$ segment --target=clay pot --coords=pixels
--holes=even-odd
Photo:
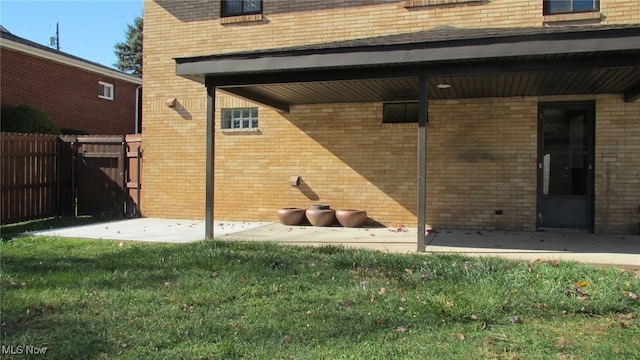
[[[305,217],[305,209],[291,207],[293,208],[282,208],[277,210],[278,217],[281,223],[285,225],[296,225],[300,224],[304,221]]]
[[[335,214],[335,210],[329,208],[329,205],[313,205],[305,212],[308,220],[314,226],[328,226],[333,224],[336,219]]]
[[[336,212],[336,217],[340,224],[345,227],[358,227],[363,226],[367,219],[367,212],[363,210],[347,209],[343,209]]]
[[[312,205],[311,204],[310,209],[315,210],[328,210],[330,209],[330,205],[325,205],[315,204],[317,205]]]

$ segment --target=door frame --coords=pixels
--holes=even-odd
[[[595,129],[596,113],[596,100],[590,100],[588,101],[550,101],[538,103],[538,124],[537,175],[537,195],[536,226],[538,230],[552,229],[565,230],[576,230],[593,232],[594,228],[595,194],[595,145],[596,133]],[[543,111],[546,109],[555,109],[570,110],[586,110],[588,131],[587,142],[587,156],[588,160],[587,169],[586,194],[587,200],[587,221],[588,225],[586,229],[579,228],[545,227],[543,223],[544,179],[544,168],[543,163],[544,151],[544,142]]]

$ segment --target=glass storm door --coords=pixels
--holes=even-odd
[[[541,103],[539,107],[539,144],[538,167],[538,228],[555,228],[589,230],[593,230],[593,187],[594,129],[595,106],[593,102],[573,102],[569,103]]]

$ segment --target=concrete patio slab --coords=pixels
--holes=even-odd
[[[594,264],[614,265],[630,268],[640,268],[640,235],[608,235],[574,232],[570,233],[558,232],[516,232],[453,230],[446,229],[432,232],[428,235],[426,253],[459,253],[470,256],[496,256],[519,260],[568,260]],[[379,251],[408,253],[417,252],[417,229],[401,227],[395,228],[352,228],[334,227],[288,226],[277,223],[273,223],[264,226],[233,234],[222,236],[223,240],[268,241],[299,245],[317,246],[333,244],[370,249]]]
[[[509,232],[487,231],[443,230],[430,236],[427,248],[428,252],[455,253],[461,252],[473,256],[499,256],[512,259],[531,260],[569,260],[592,264],[615,265],[627,268],[640,268],[640,236],[634,235],[609,235],[574,232]]]
[[[594,264],[614,265],[634,269],[640,268],[640,235],[608,235],[584,233],[544,232],[514,232],[455,230],[444,229],[428,234],[426,253],[459,253],[471,256],[494,256],[525,260],[568,260]],[[218,239],[228,241],[264,241],[307,246],[338,245],[375,250],[384,252],[413,253],[417,251],[417,229],[400,226],[396,228],[379,227],[361,228],[299,226],[289,226],[271,222],[214,221],[214,236]],[[99,239],[185,243],[204,240],[204,220],[186,220],[142,218],[36,232],[34,235],[41,235]]]
[[[140,218],[117,221],[34,232],[33,235],[116,240],[142,241],[176,243],[185,243],[201,241],[205,238],[204,220],[191,220]],[[262,226],[270,223],[254,222],[223,221],[215,223],[214,236],[224,236]]]

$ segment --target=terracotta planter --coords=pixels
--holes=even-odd
[[[277,210],[278,217],[281,223],[285,225],[296,225],[300,224],[304,221],[305,217],[305,209],[299,208],[282,208]]]
[[[330,205],[317,204],[315,205],[311,205],[310,208],[312,210],[328,210],[330,209]]]
[[[363,226],[367,219],[367,212],[363,210],[347,209],[343,209],[336,212],[336,217],[340,224],[345,227],[358,227]]]
[[[310,209],[306,210],[306,216],[310,223],[314,226],[329,226],[333,224],[336,219],[335,214],[335,210],[329,208],[329,205],[311,205]]]

